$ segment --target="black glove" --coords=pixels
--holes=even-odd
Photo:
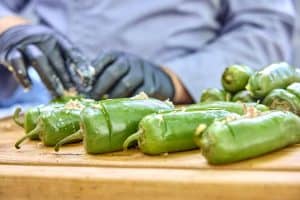
[[[107,53],[102,53],[91,63],[95,69],[95,76],[93,87],[91,91],[91,97],[97,99],[102,98],[105,94],[109,96],[109,98],[126,97],[131,96],[143,91],[150,96],[156,98],[164,100],[168,98],[172,99],[174,95],[174,87],[170,78],[160,67],[131,54],[120,52],[105,52]]]
[[[75,47],[63,36],[53,30],[41,25],[20,25],[9,29],[0,35],[0,62],[13,72],[17,80],[26,88],[30,88],[31,84],[27,71],[30,66],[33,66],[48,89],[49,89],[53,96],[62,96],[64,91],[72,87],[77,87],[80,91],[84,91],[87,87],[91,85],[94,69],[92,68],[79,50]]]

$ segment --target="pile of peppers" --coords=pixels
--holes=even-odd
[[[222,79],[223,89],[210,89],[204,90],[200,102],[195,104],[182,107],[176,107],[169,101],[163,101],[151,98],[144,94],[138,95],[130,98],[108,99],[97,101],[83,98],[65,99],[29,109],[21,118],[20,114],[21,110],[17,109],[14,115],[15,122],[24,128],[25,135],[16,142],[15,147],[20,149],[20,145],[25,139],[40,140],[46,146],[54,147],[55,151],[59,151],[63,145],[82,141],[87,154],[99,154],[120,151],[133,147],[137,147],[146,155],[165,155],[169,153],[191,150],[199,148],[209,164],[225,164],[239,161],[259,156],[300,142],[300,78],[299,70],[284,63],[277,63],[266,67],[259,71],[254,72],[251,68],[241,65],[233,65],[225,69]]]
[[[300,116],[300,70],[286,63],[282,62],[269,65],[262,68],[261,70],[255,71],[244,65],[234,65],[230,66],[225,69],[221,78],[221,82],[223,87],[222,89],[214,88],[209,88],[202,91],[202,95],[200,98],[200,102],[214,102],[218,101],[239,102],[258,102],[263,104],[274,110],[290,111]]]

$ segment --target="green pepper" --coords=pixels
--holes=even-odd
[[[261,104],[255,103],[249,103],[231,102],[225,102],[221,101],[219,102],[215,102],[201,103],[195,104],[185,107],[181,108],[181,110],[189,111],[198,110],[214,110],[218,109],[236,113],[241,115],[244,114],[245,111],[247,107],[253,107],[260,111],[265,111],[269,110],[267,106]]]
[[[295,95],[300,99],[300,82],[296,82],[291,84],[286,88],[286,90]]]
[[[251,92],[250,92],[247,90],[244,90],[240,91],[233,96],[232,101],[235,102],[254,102],[256,101],[254,97],[252,96]]]
[[[202,94],[200,100],[200,102],[205,102],[222,101],[230,101],[231,95],[230,93],[223,91],[225,90],[214,88],[209,88],[204,90],[203,89]]]
[[[154,155],[172,152],[182,151],[194,149],[197,147],[193,139],[196,129],[198,125],[203,123],[207,125],[211,124],[215,119],[221,119],[227,117],[235,117],[240,115],[226,111],[220,110],[210,110],[206,111],[196,111],[186,112],[182,111],[148,115],[141,120],[139,124],[139,130],[134,134],[128,137],[124,143],[122,147],[126,150],[129,145],[133,142],[137,140],[138,141],[138,145],[141,151],[146,154]]]
[[[21,108],[17,108],[14,113],[13,118],[16,124],[20,126],[25,129],[25,133],[27,134],[36,127],[39,117],[40,113],[45,111],[51,109],[57,108],[62,106],[66,103],[71,100],[79,99],[84,98],[80,96],[76,96],[72,95],[74,96],[64,96],[51,100],[50,104],[37,106],[29,109],[25,112],[24,117],[22,120],[20,116],[21,110]],[[29,138],[32,140],[39,140],[39,136],[35,134]]]
[[[97,106],[86,107],[81,113],[82,132],[84,139],[84,146],[87,153],[96,154],[122,150],[123,143],[127,137],[137,131],[139,121],[145,116],[152,113],[157,112],[160,110],[171,110],[175,107],[168,102],[164,102],[154,99],[120,98],[122,99],[112,99],[100,101]]]
[[[214,121],[202,134],[197,136],[195,141],[202,150],[202,152],[209,164],[222,164],[229,163],[259,156],[275,150],[280,149],[289,145],[295,144],[300,142],[300,118],[291,112],[283,111],[269,111],[255,117],[246,118],[242,118],[231,121]]]
[[[221,80],[223,86],[225,90],[231,92],[231,93],[235,93],[244,89],[250,77],[253,73],[253,71],[250,67],[243,65],[230,65],[232,66],[227,67],[224,72]]]
[[[76,100],[72,100],[65,104],[51,104],[48,106],[40,108],[38,115],[36,112],[33,118],[36,120],[32,130],[16,142],[15,147],[19,149],[22,142],[28,138],[37,137],[42,140],[43,144],[46,146],[53,146],[61,140],[66,137],[78,131],[79,130],[80,114],[81,110],[86,106],[95,103],[91,100],[82,100],[80,101]],[[79,140],[83,138],[77,139]]]
[[[42,140],[44,145],[47,146],[53,146],[60,141],[66,137],[78,131],[80,127],[79,122],[80,124],[80,109],[58,109],[60,110],[56,110],[42,114],[40,119],[41,123],[41,129],[43,130],[40,135],[41,140]],[[80,137],[79,141],[82,139]]]
[[[264,99],[262,103],[267,106],[271,109],[275,110],[279,110],[290,111],[296,114],[300,115],[300,99],[294,94],[284,89],[275,89],[267,95]]]
[[[281,88],[285,88],[290,84],[294,82],[300,81],[300,77],[297,72],[296,74],[296,69],[286,63],[277,63],[279,64],[274,64],[270,65],[263,69],[254,73],[250,78],[248,83],[246,87],[253,95],[256,98],[262,98],[264,97],[270,92],[274,89]]]
[[[21,111],[21,108],[17,108],[14,113],[13,118],[16,123],[17,124],[22,127],[24,128],[25,132],[26,135],[32,131],[36,126],[37,125],[40,114],[40,113],[44,112],[48,110],[51,110],[56,108],[63,107],[63,104],[59,103],[51,103],[53,104],[46,105],[42,105],[28,109],[24,114],[24,116],[22,120],[19,114],[20,114]],[[29,138],[33,140],[39,140],[39,138],[38,134],[36,134],[29,137]]]

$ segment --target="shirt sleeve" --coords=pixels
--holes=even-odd
[[[286,61],[290,61],[292,37],[294,29],[295,15],[292,0],[262,0],[258,1],[248,0],[226,0],[223,8],[222,23],[223,25],[219,35],[215,40],[205,46],[200,50],[193,54],[164,64],[179,76],[179,77],[196,102],[199,99],[201,92],[204,88],[221,87],[221,76],[225,68],[232,64],[244,64],[256,69],[258,69],[273,62]]]
[[[0,2],[0,18],[5,16],[9,16],[14,14],[9,8],[5,6],[3,2]]]
[[[31,0],[1,0],[0,3],[0,18],[5,16],[9,16],[14,15],[17,13],[19,13],[22,9],[26,7],[30,1]]]

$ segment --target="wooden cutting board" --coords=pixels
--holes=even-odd
[[[215,166],[208,165],[199,150],[158,156],[145,156],[137,150],[130,150],[126,152],[118,152],[100,155],[86,155],[81,144],[76,144],[65,146],[57,153],[51,148],[45,147],[39,142],[29,141],[23,144],[20,150],[14,149],[14,142],[24,134],[22,129],[16,126],[10,119],[0,121],[0,199],[52,199],[56,198],[73,199],[94,199],[98,197],[102,199],[111,199],[115,198],[130,199],[196,199],[204,198],[209,199],[295,199],[300,200],[300,145],[295,145],[261,157],[229,165]]]

